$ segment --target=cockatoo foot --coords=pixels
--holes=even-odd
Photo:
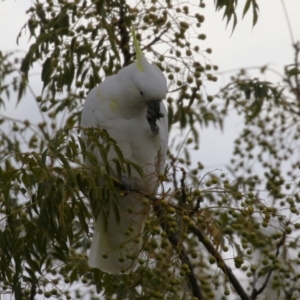
[[[160,112],[160,107],[161,101],[158,100],[154,101],[147,101],[147,112],[146,117],[148,122],[150,126],[150,128],[154,136],[156,136],[159,132],[159,128],[156,123],[156,121],[164,116],[165,115]]]
[[[124,188],[126,192],[130,192],[132,189],[130,184],[128,178],[127,178],[124,176],[122,176],[122,181]]]

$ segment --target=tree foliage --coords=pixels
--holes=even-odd
[[[299,43],[294,45],[295,55],[294,61],[286,67],[278,85],[253,77],[248,71],[242,70],[214,97],[206,93],[205,85],[207,81],[217,82],[216,73],[218,69],[207,56],[213,51],[209,48],[202,49],[202,41],[207,37],[200,27],[205,20],[205,3],[191,4],[178,1],[139,1],[135,3],[108,0],[88,1],[48,1],[43,2],[35,1],[27,11],[29,18],[20,33],[19,37],[28,29],[32,43],[24,58],[20,59],[16,53],[0,53],[0,101],[2,126],[0,144],[0,196],[1,218],[0,243],[0,283],[3,294],[14,294],[15,299],[34,299],[39,293],[47,298],[83,298],[85,294],[98,300],[100,292],[107,299],[201,299],[227,298],[257,299],[264,293],[265,299],[297,299],[299,295],[299,242],[298,179],[300,162],[297,152],[299,140],[300,90]],[[88,91],[107,77],[135,59],[129,27],[135,24],[142,49],[166,74],[169,84],[168,111],[170,126],[170,146],[167,169],[159,177],[164,187],[152,202],[152,213],[146,223],[139,269],[134,273],[112,276],[87,266],[87,257],[92,229],[92,217],[87,198],[91,199],[94,211],[99,211],[104,200],[120,192],[117,178],[108,174],[104,175],[101,168],[80,137],[79,121],[82,104]],[[204,162],[191,163],[191,152],[199,147],[199,130],[213,124],[221,129],[234,110],[241,115],[245,125],[235,143],[232,160],[227,172],[204,170]],[[112,163],[121,171],[141,170],[125,158],[113,139],[104,130],[87,130],[90,146],[98,148],[104,161],[110,148],[114,148],[118,156]],[[20,120],[7,117],[2,112],[9,100],[26,101],[33,97],[41,113],[41,121],[36,124],[27,119]],[[223,10],[227,23],[233,20],[233,30],[237,23],[236,7],[238,0],[226,1],[215,1],[216,10]],[[43,90],[36,96],[30,88],[30,69],[38,63],[42,64],[41,79]],[[258,6],[254,0],[244,2],[244,15],[252,9],[254,26],[257,21]],[[82,157],[88,157],[94,163],[90,169],[82,165]],[[104,177],[106,187],[98,188],[96,180],[99,176]],[[258,71],[264,74],[273,71],[266,66]]]

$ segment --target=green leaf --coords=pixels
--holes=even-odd
[[[96,269],[93,269],[94,276],[94,280],[96,284],[96,290],[98,294],[102,291],[102,274],[103,274],[100,270],[95,268]]]
[[[35,271],[39,271],[35,269],[34,268],[36,267],[33,261],[27,261],[27,263],[31,266],[29,267],[31,268],[25,267],[26,272],[29,274],[30,278],[30,282],[34,283],[34,284],[38,283],[38,280],[36,276],[35,275]]]
[[[23,299],[22,289],[21,286],[21,282],[19,281],[16,285],[14,289],[14,295],[16,300],[20,300]]]
[[[252,20],[253,28],[255,26],[258,20],[258,11],[257,13],[258,9],[255,9],[253,6],[253,22]]]
[[[126,159],[125,160],[126,172],[128,177],[131,178],[131,168],[130,161]]]
[[[185,128],[187,123],[187,119],[185,109],[183,106],[180,117],[180,126],[181,128]]]
[[[96,47],[95,54],[97,55],[99,51],[99,50],[102,46],[105,40],[106,36],[104,35],[99,41]],[[103,50],[107,48],[105,46],[105,48]]]
[[[124,160],[123,154],[119,147],[117,146],[119,145],[113,144],[112,143],[113,147],[113,148],[116,153],[118,157],[119,162],[122,164],[123,164]]]
[[[76,45],[77,37],[76,36],[72,38],[70,46],[71,53],[74,53]],[[73,57],[73,55],[70,56]]]
[[[120,163],[121,162],[117,159],[112,160],[114,161],[117,172],[117,174],[116,174],[118,177],[119,178],[123,177],[122,176],[122,169]]]
[[[168,128],[170,132],[171,127],[174,123],[174,112],[173,107],[174,106],[170,105],[168,107],[168,120],[169,128]]]
[[[35,38],[36,34],[35,36],[35,31],[34,20],[30,19],[29,21],[28,19],[27,25],[30,33],[30,37],[34,36]]]
[[[297,76],[299,73],[300,75],[300,70],[298,69],[300,68],[294,67],[290,69],[286,72],[286,73],[288,77]]]
[[[84,64],[87,60],[88,58],[86,57],[82,59],[78,64],[76,74],[76,78],[77,80],[80,75],[82,71],[82,69],[84,65]]]
[[[50,80],[51,75],[53,71],[52,67],[52,58],[50,57],[48,57],[45,61],[43,65],[41,76],[41,79],[44,83],[43,89],[47,86]]]
[[[86,144],[84,140],[80,137],[78,137],[78,140],[80,145],[81,151],[81,155],[83,156],[83,160],[85,160],[86,152]]]
[[[117,40],[115,36],[111,26],[105,24],[104,27],[107,32],[109,37],[109,41],[113,52],[116,57],[116,59],[117,57],[119,61],[120,59],[119,54],[119,50],[118,52],[116,45]]]
[[[90,61],[92,66],[93,72],[93,77],[95,81],[96,84],[98,84],[102,81],[101,80],[99,76],[97,68],[93,60]]]
[[[112,201],[113,209],[115,217],[117,224],[120,224],[120,214],[118,204],[112,199],[108,200],[111,201]]]
[[[132,162],[130,162],[130,164],[138,173],[141,177],[142,179],[144,176],[143,168],[140,166]]]
[[[24,74],[27,81],[28,79],[28,73],[30,68],[32,64],[33,57],[35,54],[39,54],[39,52],[38,48],[39,48],[41,44],[45,43],[47,40],[51,39],[54,33],[52,32],[48,32],[50,33],[39,35],[35,43],[31,45],[29,50],[26,55],[21,65],[21,70]]]
[[[71,61],[69,65],[69,69],[67,81],[68,89],[68,91],[70,91],[72,83],[74,79],[75,68],[74,63],[72,58],[71,57]]]
[[[84,39],[84,47],[83,45],[85,53],[90,54],[90,56],[93,56],[94,54],[91,43],[85,38]]]
[[[42,154],[42,157],[41,157],[43,165],[44,164],[46,164],[46,161],[48,152],[48,148],[46,149],[45,150]]]
[[[96,2],[95,2],[98,15],[101,16],[103,16],[104,12],[104,5],[106,1],[107,0],[100,0]]]
[[[81,83],[83,84],[85,80],[85,78],[89,70],[88,68],[84,70],[81,76]]]
[[[108,75],[111,75],[113,70],[114,62],[111,55],[109,53],[109,62],[108,66],[107,71],[106,71]]]
[[[107,48],[105,47],[103,47],[100,58],[100,65],[104,65],[103,64],[106,60],[106,56]]]
[[[76,52],[77,54],[77,62],[79,65],[81,58],[81,56],[87,53],[86,51],[86,47],[85,47],[82,45],[78,47]]]
[[[70,276],[70,280],[72,284],[77,278],[78,270],[76,266],[71,273]]]
[[[89,89],[93,89],[96,85],[96,82],[94,76],[90,74],[89,79]]]
[[[25,93],[27,85],[26,77],[25,76],[21,76],[21,79],[19,85],[18,95],[17,104],[18,104]]]
[[[22,181],[26,188],[27,186],[27,189],[30,185],[31,181],[26,171],[22,168],[21,170],[22,174]]]
[[[243,17],[244,17],[249,9],[252,2],[252,0],[247,0],[244,7],[243,13]]]

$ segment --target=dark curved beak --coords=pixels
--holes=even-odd
[[[147,101],[146,103],[148,108],[147,109],[147,120],[149,116],[149,118],[157,120],[163,117],[164,116],[160,111],[160,105],[162,100],[155,100],[153,101]]]
[[[147,113],[146,117],[149,124],[152,132],[155,137],[159,132],[159,129],[156,123],[156,121],[165,116],[160,111],[161,100],[154,100],[152,101],[148,101],[146,102],[147,106]]]

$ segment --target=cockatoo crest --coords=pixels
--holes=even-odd
[[[133,25],[132,29],[132,33],[134,45],[135,50],[136,54],[136,62],[137,68],[140,72],[144,72],[144,70],[142,60],[145,59],[141,50],[138,42],[136,36],[135,28]]]
[[[166,97],[167,92],[167,88],[166,79],[164,75],[158,67],[154,64],[150,64],[145,57],[141,49],[137,40],[134,27],[132,27],[132,31],[133,39],[136,55],[136,67],[138,71],[134,75],[133,82],[134,80],[135,85],[139,88],[141,93],[144,97],[146,101],[160,101]]]

